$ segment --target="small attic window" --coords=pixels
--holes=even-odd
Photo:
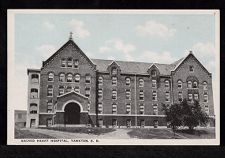
[[[72,58],[68,58],[68,62],[67,65],[68,67],[72,67],[73,63],[73,62]]]
[[[116,75],[117,73],[117,69],[116,68],[112,68],[112,75]]]
[[[192,72],[194,72],[194,66],[192,65],[189,66],[189,71]]]
[[[152,70],[151,72],[151,76],[156,77],[156,70]]]
[[[61,67],[66,67],[66,60],[65,59],[61,59]]]

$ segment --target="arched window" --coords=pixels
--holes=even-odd
[[[72,82],[72,74],[68,74],[67,77],[67,82]]]
[[[126,85],[129,86],[130,86],[131,80],[129,77],[126,77]]]
[[[203,90],[207,90],[208,89],[207,82],[205,80],[203,83]]]
[[[188,84],[188,88],[192,88],[192,83],[193,82],[189,81],[186,83]]]
[[[79,82],[80,80],[80,76],[81,75],[77,74],[75,76],[75,82]]]
[[[98,80],[98,84],[101,85],[103,85],[103,77],[101,76],[99,76]]]
[[[198,88],[198,84],[197,81],[194,81],[193,84],[193,88]]]
[[[38,89],[34,88],[32,88],[31,91],[31,98],[38,98]]]
[[[39,82],[39,78],[38,74],[32,74],[31,77],[31,82],[34,83],[38,83]]]
[[[177,84],[178,82],[178,88],[180,88],[181,90],[182,86],[182,81],[180,80],[178,80]]]
[[[152,70],[151,72],[151,76],[154,77],[156,77],[156,73],[157,75],[156,70]]]
[[[53,82],[54,80],[54,72],[53,74],[52,72],[48,74],[48,81]]]
[[[59,77],[59,81],[61,82],[65,82],[65,74],[63,73],[61,73]]]
[[[116,68],[112,68],[112,75],[116,75],[117,73],[117,69]]]
[[[141,77],[141,79],[139,79],[139,87],[144,87],[144,81]]]
[[[167,81],[166,79],[165,84],[165,88],[169,88],[170,86],[168,79]]]
[[[72,67],[73,63],[73,62],[72,58],[68,58],[67,65],[67,67]]]

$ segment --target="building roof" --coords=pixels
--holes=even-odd
[[[138,62],[128,61],[115,61],[120,67],[121,71],[121,73],[141,74],[148,74],[147,72],[150,67],[153,63]],[[158,68],[159,70],[161,75],[170,75],[172,69],[173,70],[176,66],[176,65],[180,63],[181,59],[171,64],[164,64],[154,63]],[[97,67],[96,67],[98,71],[103,72],[107,72],[107,69],[109,65],[113,62],[113,60],[94,59],[93,59],[91,59]]]

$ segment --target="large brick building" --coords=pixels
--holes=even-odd
[[[212,76],[191,52],[186,57],[174,62],[170,64],[148,63],[140,62],[118,61],[97,59],[90,59],[85,54],[75,43],[71,37],[61,48],[45,61],[43,63],[41,69],[28,69],[28,75],[29,79],[28,88],[28,104],[27,127],[54,126],[79,124],[83,125],[116,126],[122,127],[123,126],[166,126],[165,116],[161,108],[162,103],[167,104],[171,104],[181,102],[185,97],[189,100],[199,100],[203,110],[212,118],[214,117],[214,112],[212,84]]]

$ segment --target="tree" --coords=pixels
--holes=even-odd
[[[183,119],[183,126],[187,126],[190,130],[192,130],[197,126],[200,124],[202,125],[206,125],[209,119],[208,115],[203,111],[202,110],[200,105],[198,101],[196,101],[188,103],[185,98],[184,100],[181,104]]]
[[[177,128],[178,127],[182,125],[182,109],[180,105],[179,104],[175,104],[169,105],[162,104],[163,110],[165,113],[167,122],[169,123],[169,126],[171,126],[174,133],[174,137],[175,135],[175,131]]]

